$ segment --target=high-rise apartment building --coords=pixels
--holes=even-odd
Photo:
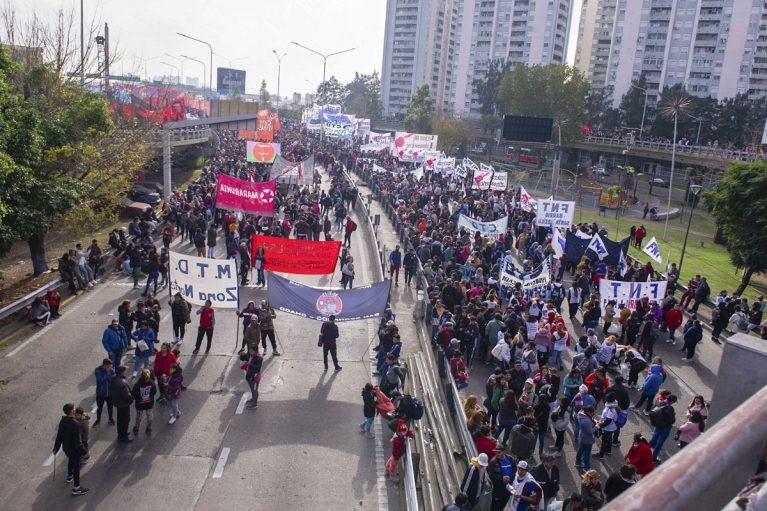
[[[385,115],[404,114],[415,90],[423,84],[429,85],[432,97],[435,101],[435,108],[439,111],[444,111],[448,100],[452,96],[450,90],[455,37],[455,17],[454,0],[388,0],[387,9],[382,72],[381,92]]]
[[[457,115],[479,115],[479,104],[474,85],[475,81],[484,79],[490,62],[496,60],[517,64],[534,64],[565,63],[573,0],[388,0],[382,75],[382,93],[385,115],[405,113],[413,92],[422,84],[429,84],[437,110]]]
[[[767,96],[767,8],[764,0],[583,0],[575,65],[586,74],[593,88],[612,87],[616,106],[631,86],[631,81],[645,75],[648,92],[648,104],[653,105],[663,87],[681,83],[693,95],[722,99],[746,92],[753,98]]]

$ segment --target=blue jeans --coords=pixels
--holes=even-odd
[[[370,433],[374,417],[366,417],[362,423],[360,424],[367,433]]]
[[[653,449],[653,457],[657,459],[662,448],[671,431],[670,429],[661,429],[655,428],[652,435],[651,439],[648,443]]]
[[[146,295],[149,289],[151,283],[153,282],[154,284],[153,294],[156,294],[157,290],[158,283],[159,271],[157,272],[153,272],[148,275],[145,288],[144,295]]]
[[[676,329],[669,329],[669,340],[675,341],[675,335]]]
[[[576,458],[576,465],[582,467],[585,472],[591,469],[590,461],[591,461],[592,448],[593,444],[587,444],[581,443],[577,451]]]
[[[557,350],[552,350],[550,353],[550,357],[548,363],[549,367],[554,367],[559,370],[563,370],[562,356],[562,352]]]
[[[538,447],[539,455],[542,456],[544,451],[544,444],[547,431],[543,430],[544,431],[539,431],[538,435],[539,437],[539,443]]]
[[[264,270],[264,268],[257,269],[257,285],[265,285],[265,275]]]
[[[134,371],[138,371],[141,369],[151,367],[149,362],[151,354],[151,350],[148,349],[142,352],[137,348],[136,348],[135,352]]]
[[[125,349],[121,348],[120,349],[112,351],[112,355],[111,359],[114,367],[119,367],[120,365],[124,350]]]
[[[713,338],[718,339],[723,329],[718,327],[714,327],[711,335],[712,337]]]
[[[208,246],[207,251],[207,257],[210,258],[215,258],[215,245],[211,246]]]
[[[178,417],[180,414],[179,408],[178,399],[172,399],[171,401],[170,399],[171,412],[171,416],[174,417]]]

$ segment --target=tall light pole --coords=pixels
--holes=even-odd
[[[281,60],[287,55],[284,52],[281,57],[274,49],[273,52],[278,61],[278,75],[277,94],[278,98],[277,99],[277,110],[279,113],[280,99],[280,91],[281,69]]]
[[[307,47],[301,44],[294,41],[290,42],[306,50],[316,54],[323,58],[323,76],[321,84],[323,88],[323,99],[322,103],[325,103],[327,86],[326,88],[326,79],[326,64],[329,57],[348,52],[353,51],[355,48],[354,47],[328,54],[323,54],[313,49]],[[324,119],[320,118],[321,123],[320,140],[324,139]]]
[[[168,66],[175,69],[177,74],[176,73],[177,79],[177,84],[180,80],[180,74],[179,76],[180,69],[179,67],[173,64],[163,61],[159,62],[164,65]]]
[[[178,35],[194,41],[199,42],[208,46],[210,51],[210,57],[209,80],[209,89],[211,92],[213,91],[212,86],[212,80],[213,60],[213,56],[214,52],[211,44],[207,42],[190,36],[182,33],[177,32],[177,36]]]
[[[678,120],[680,114],[687,114],[687,111],[691,104],[691,100],[689,96],[681,95],[675,95],[667,101],[662,101],[666,104],[661,108],[660,112],[668,117],[672,115],[674,119],[673,138],[671,166],[671,171],[668,186],[668,193],[666,217],[663,240],[667,242],[667,231],[670,214],[671,195],[673,188],[673,182],[677,141]]]
[[[178,61],[180,63],[181,81],[183,81],[184,77],[184,68],[183,63],[184,63],[183,59],[180,58],[175,56],[168,53],[165,53],[164,55]]]
[[[687,115],[691,118],[697,121],[698,121],[698,126],[695,147],[699,146],[699,139],[701,130],[702,122],[703,118],[695,116],[688,113]]]
[[[642,88],[637,86],[632,83],[630,86],[641,91],[644,93],[644,104],[642,118],[640,128],[640,141],[643,134],[643,129],[645,120],[647,105],[648,91],[646,88]]]
[[[682,249],[678,269],[681,276],[681,271],[686,249],[687,242],[693,216],[694,210],[697,204],[697,198],[703,187],[699,185],[693,184],[689,186],[689,191],[693,196],[693,203],[691,209]]]
[[[230,69],[232,66],[232,62],[236,62],[236,61],[248,59],[250,57],[243,57],[232,59],[229,58],[223,55],[218,53],[213,54],[227,61]]]
[[[197,62],[201,64],[203,68],[202,83],[202,87],[204,90],[204,80],[206,73],[206,66],[204,62],[204,61],[184,55],[180,56],[185,59],[190,60]]]

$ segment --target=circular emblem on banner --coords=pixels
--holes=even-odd
[[[339,295],[333,292],[327,292],[321,294],[316,303],[316,309],[325,316],[340,314],[343,308],[343,303]]]
[[[270,162],[274,160],[276,155],[274,148],[271,144],[265,143],[257,143],[253,145],[252,151],[253,157],[256,162]]]

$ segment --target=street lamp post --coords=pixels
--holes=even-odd
[[[674,109],[674,117],[673,140],[671,164],[670,177],[668,185],[669,190],[668,193],[666,217],[664,231],[663,240],[667,242],[667,231],[670,214],[671,197],[672,193],[675,164],[676,149],[677,143],[678,111]]]
[[[344,53],[351,51],[355,49],[354,47],[328,54],[323,54],[313,49],[307,47],[301,44],[294,41],[290,42],[306,50],[316,54],[323,58],[323,71],[322,86],[324,87],[323,100],[325,100],[326,92],[326,86],[325,82],[326,78],[326,64],[329,57]],[[321,119],[321,124],[320,139],[324,138],[324,121],[325,120]]]
[[[287,55],[284,52],[281,57],[274,49],[273,52],[278,61],[278,73],[277,96],[277,110],[279,113],[280,99],[280,91],[281,71],[281,60]]]
[[[185,59],[190,60],[197,62],[201,64],[203,68],[202,83],[202,87],[204,90],[204,80],[206,73],[206,66],[204,62],[204,61],[184,55],[180,56]]]
[[[179,61],[180,65],[181,75],[181,81],[183,81],[184,77],[184,68],[183,63],[184,61],[180,58],[175,56],[168,53],[165,53],[164,55],[173,59]]]
[[[703,187],[699,185],[693,184],[689,186],[689,191],[693,196],[693,203],[691,209],[689,218],[682,249],[678,269],[681,276],[681,272],[684,259],[689,232],[691,227],[691,223],[693,216],[694,210],[697,204],[697,198]]]
[[[190,36],[179,32],[177,32],[177,35],[199,42],[208,46],[210,51],[210,57],[209,80],[209,88],[212,93],[212,80],[213,60],[213,56],[214,52],[211,44],[207,42]]]
[[[168,66],[175,69],[177,74],[176,73],[177,79],[177,83],[181,82],[180,81],[180,74],[179,76],[180,69],[179,67],[173,64],[168,63],[164,61],[159,62],[164,65]]]
[[[644,88],[639,87],[633,84],[631,84],[632,87],[638,89],[644,93],[644,104],[642,118],[640,128],[640,141],[643,134],[643,129],[645,120],[648,94],[648,90]]]

